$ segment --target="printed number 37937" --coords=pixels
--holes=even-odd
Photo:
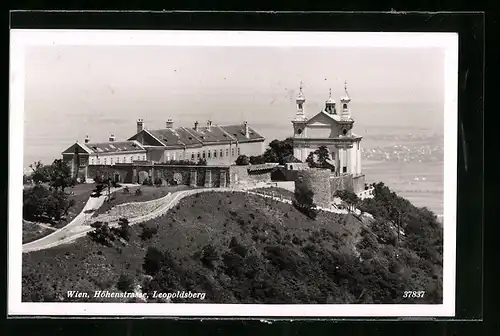
[[[403,296],[403,298],[423,298],[425,294],[425,291],[404,291]]]

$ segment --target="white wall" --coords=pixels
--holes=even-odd
[[[125,163],[123,162],[129,163],[135,160],[144,160],[147,158],[145,150],[141,152],[125,153],[105,153],[93,154],[89,155],[89,165],[100,165],[107,164],[107,165],[119,163]]]

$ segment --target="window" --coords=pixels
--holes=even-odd
[[[126,163],[126,157],[123,157],[123,162]]]
[[[94,164],[94,158],[91,158],[91,164]]]
[[[204,159],[206,158],[206,154],[205,151],[203,151],[202,156],[203,160]]]
[[[231,156],[234,156],[235,155],[234,148],[232,148],[231,151]]]
[[[191,160],[194,160],[195,156],[194,152],[192,152],[191,155]]]
[[[100,158],[97,158],[97,164],[100,164]]]
[[[113,158],[110,158],[110,164],[113,165]]]
[[[238,146],[237,153],[238,151],[238,157],[240,154],[240,148]]]
[[[133,156],[130,156],[130,162],[134,161],[133,160]]]
[[[220,149],[220,155],[219,155],[221,159],[223,156],[223,151],[224,150]]]
[[[343,168],[343,172],[346,173],[347,171],[347,167],[344,166]]]
[[[182,156],[182,152],[179,152],[178,155],[178,159],[181,160],[183,155]]]
[[[173,155],[173,160],[176,160],[176,152],[174,152]]]
[[[108,164],[107,163],[107,158],[104,158],[104,165]]]
[[[226,157],[229,156],[229,151],[227,148],[225,152],[227,153],[225,153]]]
[[[198,160],[200,157],[200,152],[198,150],[197,155]]]
[[[347,109],[347,104],[344,103],[343,105],[343,109]]]
[[[209,149],[207,153],[209,160],[211,157],[211,152]]]
[[[167,152],[166,157],[166,161],[170,161],[170,154],[171,153]]]
[[[214,150],[213,154],[214,158],[217,158],[217,150]]]
[[[120,158],[118,157],[117,156],[116,163],[120,163]]]
[[[146,161],[146,155],[143,155],[143,160]]]

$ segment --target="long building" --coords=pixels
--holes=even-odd
[[[205,159],[208,165],[232,165],[238,156],[244,154],[248,156],[263,154],[265,138],[257,132],[245,122],[241,124],[229,125],[216,125],[209,121],[203,127],[196,121],[192,128],[186,127],[180,127],[174,128],[174,122],[170,119],[166,120],[165,128],[157,129],[146,129],[143,119],[138,119],[136,125],[136,133],[125,141],[116,141],[115,136],[111,135],[107,142],[91,142],[90,138],[87,136],[83,143],[77,141],[62,152],[63,160],[71,165],[73,174],[81,179],[87,179],[88,166],[99,165],[112,166],[117,164],[146,162],[153,163],[167,163],[173,160],[181,160],[197,162],[201,159]]]

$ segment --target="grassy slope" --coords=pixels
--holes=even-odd
[[[26,243],[39,239],[53,232],[55,231],[38,225],[34,223],[28,222],[23,221],[22,242],[23,244]]]
[[[264,193],[268,195],[273,194],[277,197],[279,196],[285,199],[292,200],[294,199],[294,193],[286,189],[278,187],[267,187],[263,188],[258,188],[251,190],[254,192],[260,193]]]
[[[338,286],[328,279],[328,271],[320,268],[320,262],[306,257],[302,248],[312,244],[321,251],[320,255],[334,253],[351,256],[350,262],[357,263],[357,249],[355,245],[359,244],[361,228],[367,226],[353,217],[328,213],[320,213],[316,221],[310,220],[289,205],[255,196],[238,193],[204,193],[185,198],[173,209],[163,216],[147,223],[146,227],[155,227],[159,230],[150,240],[142,241],[139,237],[143,229],[139,226],[131,227],[131,238],[127,246],[105,247],[92,241],[87,237],[78,240],[74,244],[31,253],[23,254],[23,300],[49,300],[66,299],[64,294],[68,290],[92,291],[102,289],[113,290],[120,275],[124,273],[139,281],[143,280],[142,264],[148,247],[153,246],[162,251],[168,250],[177,264],[182,265],[187,272],[196,272],[200,283],[189,287],[208,291],[207,298],[213,302],[257,302],[255,298],[246,301],[234,290],[236,278],[228,277],[220,264],[216,270],[208,270],[193,256],[208,244],[214,245],[221,254],[227,252],[230,240],[234,236],[255,257],[265,260],[265,250],[270,246],[283,247],[302,263],[298,270],[307,269],[307,274],[293,274],[283,269],[266,281],[294,289],[302,295],[293,298],[292,302],[308,303],[312,301],[321,302],[322,299],[312,300],[314,293],[302,293],[305,287],[318,291],[314,286],[308,287],[310,282],[315,282],[317,277],[330,282],[334,289]],[[356,279],[351,278],[347,269],[344,273],[335,275],[339,286],[356,287]],[[340,289],[338,297],[329,298],[329,302],[353,302],[357,299],[347,290]],[[282,300],[284,293],[262,293],[262,300]],[[382,249],[376,255],[380,269],[389,267],[389,261],[384,259]],[[252,286],[254,279],[246,275],[238,286]],[[276,273],[272,265],[262,266]],[[362,291],[357,289],[353,291],[358,295]],[[202,288],[208,282],[210,288]],[[376,267],[371,273],[377,273]],[[394,279],[402,274],[395,274]],[[278,299],[271,297],[277,295]]]
[[[129,188],[129,193],[125,193],[121,190],[114,193],[110,202],[106,202],[94,213],[94,217],[95,217],[106,212],[112,208],[117,205],[122,204],[133,202],[144,202],[160,198],[166,196],[170,192],[174,193],[172,192],[188,189],[191,187],[184,185],[178,185],[180,186],[168,187],[140,186],[132,187]],[[141,195],[135,195],[136,189],[141,189],[142,193]]]

